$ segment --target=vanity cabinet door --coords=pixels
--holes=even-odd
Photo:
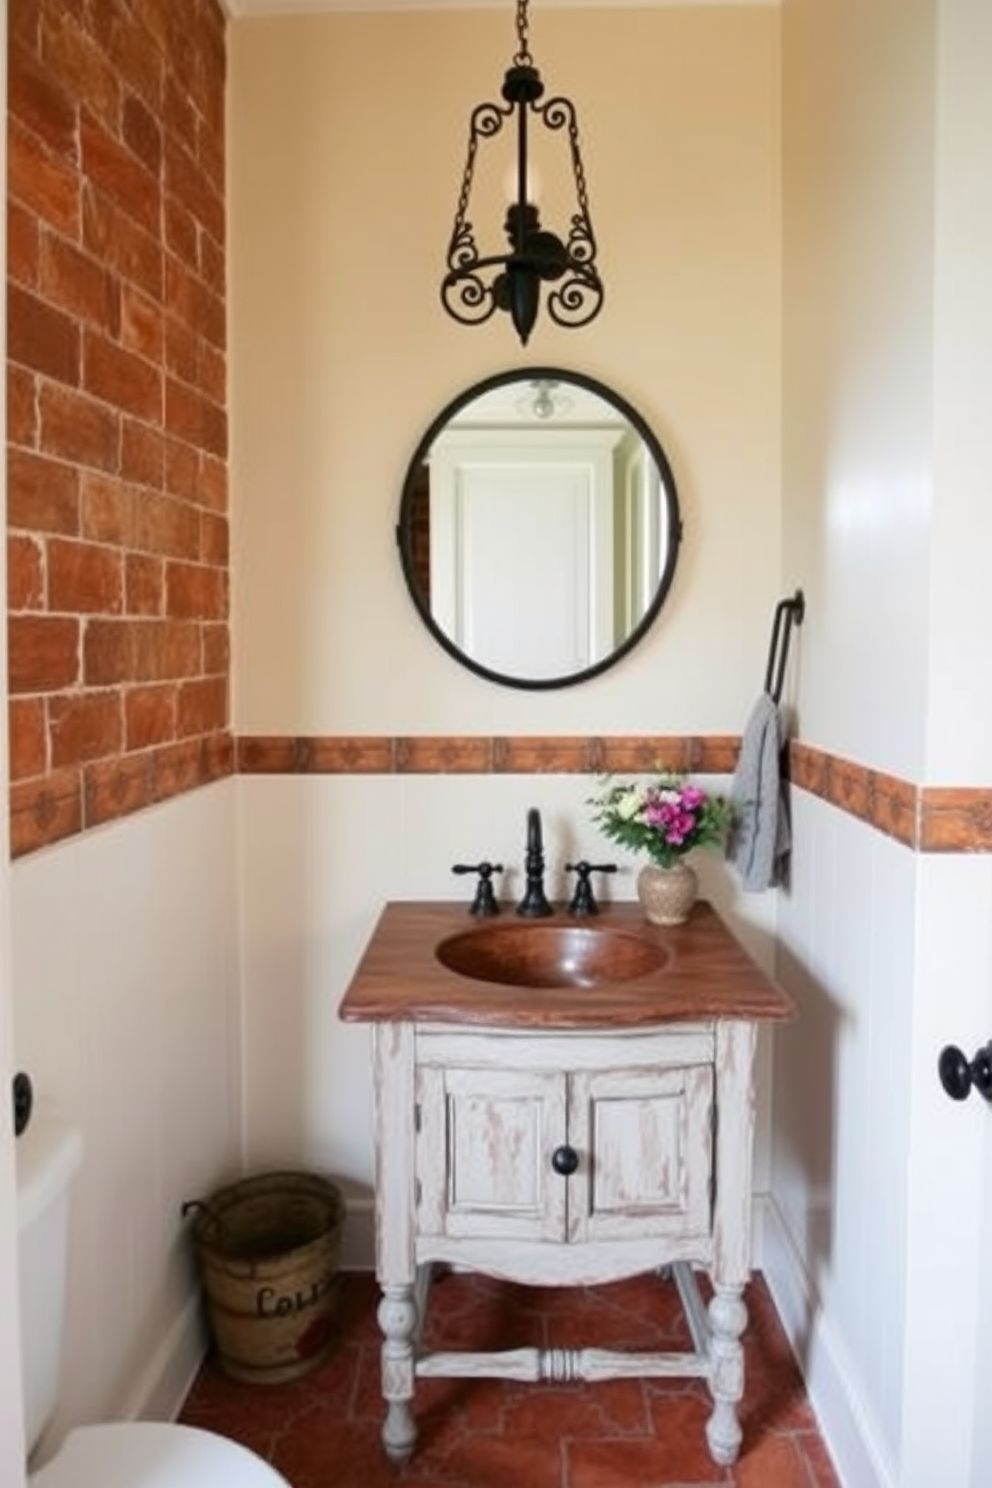
[[[417,1137],[418,1233],[456,1238],[561,1240],[565,1232],[567,1184],[552,1169],[547,1155],[564,1141],[566,1117],[566,1084],[561,1073],[541,1070],[423,1066],[417,1072],[418,1133]]]
[[[708,1235],[712,1224],[713,1072],[709,1064],[676,1068],[573,1072],[569,1075],[567,1120],[570,1144],[583,1154],[582,1181],[569,1184],[568,1239],[572,1242],[654,1237],[677,1238]]]

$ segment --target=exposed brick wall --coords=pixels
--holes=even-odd
[[[12,851],[16,856],[230,772],[229,680],[224,141],[225,33],[217,0],[10,0],[8,151],[8,576]]]

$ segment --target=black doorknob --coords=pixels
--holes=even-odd
[[[945,1046],[939,1057],[938,1070],[940,1081],[946,1093],[954,1100],[965,1100],[974,1086],[986,1100],[992,1102],[992,1041],[976,1052],[974,1059],[969,1063],[961,1049],[953,1045]]]
[[[563,1176],[569,1176],[577,1170],[579,1163],[579,1159],[575,1149],[568,1145],[562,1145],[553,1152],[551,1160],[552,1166],[557,1173]]]

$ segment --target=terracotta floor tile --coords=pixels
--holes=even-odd
[[[734,1488],[815,1488],[805,1455],[791,1436],[765,1436],[742,1456],[733,1471]]]
[[[373,1276],[344,1275],[336,1320],[338,1344],[330,1359],[301,1379],[280,1385],[243,1385],[226,1379],[211,1356],[205,1361],[185,1403],[182,1419],[240,1440],[275,1465],[293,1488],[841,1488],[813,1419],[796,1365],[760,1276],[748,1287],[749,1327],[745,1336],[746,1388],[740,1416],[744,1433],[741,1460],[730,1470],[713,1464],[705,1442],[705,1424],[712,1408],[707,1386],[700,1379],[612,1380],[596,1384],[446,1379],[423,1379],[416,1392],[417,1449],[407,1465],[390,1465],[382,1451],[377,1288]],[[579,1347],[583,1345],[688,1349],[692,1346],[673,1282],[654,1276],[589,1288],[527,1288],[462,1273],[440,1276],[431,1291],[423,1339],[427,1347]]]

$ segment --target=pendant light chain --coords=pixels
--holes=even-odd
[[[528,0],[517,0],[516,26],[518,38],[518,50],[513,60],[516,66],[527,66],[532,65],[533,59],[529,50],[528,39]]]

